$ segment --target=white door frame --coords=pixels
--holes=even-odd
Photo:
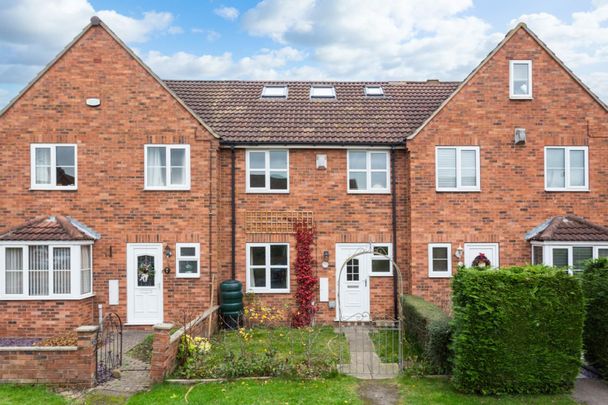
[[[162,323],[164,318],[164,303],[163,274],[163,247],[162,243],[127,243],[127,297],[127,325],[148,325]],[[133,248],[143,248],[156,250],[160,258],[160,267],[157,271],[155,280],[158,280],[160,293],[159,294],[160,319],[153,322],[145,321],[138,321],[134,319],[132,312],[134,308],[133,295],[132,288],[134,288],[133,283],[135,279],[133,273],[136,270],[133,264]]]
[[[370,250],[370,243],[336,243],[336,260],[335,271],[336,299],[335,320],[340,321],[339,317],[340,311],[340,303],[338,299],[338,292],[340,288],[339,280],[340,276],[340,271],[344,263],[341,261],[347,259],[354,254],[358,252],[365,252]],[[368,315],[367,319],[346,319],[342,321],[365,321],[369,320],[371,308],[370,285],[370,279],[371,269],[368,264],[367,255],[362,255],[357,257],[357,258],[361,264],[359,269],[365,269],[365,274],[360,273],[362,277],[359,281],[363,283],[361,313],[363,314],[367,313]],[[347,248],[353,249],[345,256],[341,254],[341,249],[345,249]],[[346,273],[343,271],[343,277],[346,277]]]
[[[465,267],[467,264],[467,248],[474,249],[474,248],[479,249],[491,249],[495,252],[494,257],[495,255],[495,260],[491,260],[491,266],[494,268],[499,268],[500,266],[499,259],[500,261],[500,256],[499,243],[464,243],[464,259]]]

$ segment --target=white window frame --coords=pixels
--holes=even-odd
[[[176,278],[200,278],[200,243],[176,243],[176,266],[175,270],[176,274]],[[179,273],[179,267],[180,261],[197,261],[197,269],[196,273]],[[181,248],[195,248],[195,256],[181,256]]]
[[[381,98],[385,96],[383,87],[379,85],[366,85],[365,88],[365,95],[366,97],[375,98]],[[373,89],[378,89],[376,93],[375,93]]]
[[[30,190],[77,190],[78,186],[78,149],[77,144],[59,143],[54,144],[46,143],[36,143],[34,144],[30,144],[30,156],[31,168],[30,173],[31,181]],[[75,178],[74,185],[68,186],[60,186],[56,185],[56,147],[61,146],[74,147],[74,168]],[[46,148],[50,148],[50,159],[51,179],[50,184],[36,184],[36,166],[35,155],[36,149],[43,149]]]
[[[267,193],[288,194],[290,189],[290,156],[289,149],[272,149],[264,150],[256,149],[246,150],[246,193]],[[265,153],[265,165],[264,169],[265,175],[265,187],[251,187],[250,182],[250,172],[252,171],[250,167],[250,153]],[[270,171],[285,172],[287,176],[287,189],[270,189]],[[286,152],[286,161],[287,165],[286,169],[270,169],[270,152]],[[253,171],[262,171],[262,169],[253,169]]]
[[[436,192],[481,192],[480,160],[480,146],[436,146],[435,151],[435,176]],[[456,187],[439,187],[439,150],[452,149],[456,151]],[[462,186],[461,151],[475,151],[476,155],[476,186]]]
[[[533,99],[533,93],[532,60],[509,60],[509,93],[510,99]],[[513,72],[515,64],[527,64],[528,68],[529,87],[529,91],[527,95],[514,94],[514,79]]]
[[[265,85],[263,88],[262,92],[261,97],[265,99],[287,99],[288,97],[288,86],[286,85]],[[279,95],[269,94],[269,89],[283,89],[283,91],[281,95]]]
[[[336,97],[336,91],[334,86],[330,85],[312,85],[310,88],[310,98],[313,99],[335,99]],[[331,89],[331,94],[329,95],[316,95],[314,94],[316,89]]]
[[[559,248],[568,250],[568,268],[571,272],[573,268],[573,247],[592,247],[592,259],[598,259],[599,249],[608,249],[608,242],[597,241],[585,242],[552,241],[548,242],[537,242],[533,241],[531,244],[531,257],[534,257],[534,247],[541,246],[543,249],[543,264],[549,266],[553,266],[553,249],[557,249]]]
[[[392,243],[371,243],[371,249],[373,253],[374,248],[377,247],[388,246],[388,256],[391,260],[389,260],[389,272],[373,272],[373,262],[376,260],[388,260],[383,256],[377,256],[372,253],[370,256],[369,273],[369,277],[386,277],[393,276],[393,268],[394,268],[392,260],[393,259],[393,248]]]
[[[589,167],[588,146],[546,146],[544,149],[544,167],[545,191],[557,192],[584,192],[589,191]],[[547,153],[549,149],[560,149],[564,150],[565,178],[565,187],[548,187],[548,180]],[[570,186],[570,151],[584,151],[585,167],[585,186]]]
[[[385,150],[372,149],[368,150],[356,149],[347,149],[346,153],[347,155],[347,192],[350,194],[391,194],[391,164],[389,151]],[[366,152],[366,169],[350,169],[350,152]],[[366,172],[366,189],[350,189],[350,172]],[[386,176],[386,188],[382,189],[375,189],[371,188],[371,176],[372,172],[385,172]],[[386,158],[386,170],[378,169],[371,169],[371,154],[384,154]]]
[[[452,262],[451,243],[428,243],[428,278],[452,278]],[[434,271],[433,264],[433,248],[447,248],[447,272]]]
[[[191,189],[190,146],[189,144],[146,144],[144,148],[144,190],[155,191],[187,191]],[[166,186],[148,186],[148,149],[152,147],[164,147],[166,156]],[[171,185],[170,181],[171,179],[171,149],[185,150],[185,166],[184,168],[185,184],[175,185]]]
[[[0,243],[0,301],[21,301],[28,300],[33,301],[56,300],[79,300],[88,298],[95,295],[93,290],[94,264],[92,242],[62,241],[41,241],[29,242],[11,241]],[[48,282],[49,288],[49,295],[29,296],[29,246],[48,246],[49,262],[49,266],[48,270],[49,274]],[[22,248],[23,278],[22,276],[23,285],[22,294],[6,294],[5,277],[5,248]],[[53,291],[54,282],[53,253],[54,248],[70,248],[70,294],[55,294]],[[90,245],[91,278],[90,293],[81,294],[81,245]]]
[[[246,243],[246,292],[263,293],[273,293],[281,294],[290,293],[290,269],[291,265],[290,258],[290,244],[281,242],[274,243],[270,242],[271,243]],[[285,267],[283,266],[271,266],[270,261],[270,247],[274,245],[287,246],[287,288],[283,289],[272,289],[270,286],[270,271],[271,267]],[[265,262],[266,287],[251,287],[251,260],[250,253],[252,247],[265,247],[265,251],[266,255]],[[255,267],[261,267],[260,265]]]

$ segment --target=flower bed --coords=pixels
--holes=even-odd
[[[184,363],[175,373],[176,378],[229,378],[263,376],[297,377],[302,378],[334,375],[342,352],[342,361],[348,360],[348,345],[344,336],[335,333],[331,326],[295,329],[286,327],[270,328],[266,327],[242,328],[235,331],[222,331],[209,340],[202,338],[188,338],[183,341],[179,351],[188,353]]]

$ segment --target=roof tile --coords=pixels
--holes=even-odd
[[[83,241],[100,239],[97,234],[68,217],[58,215],[56,216],[44,216],[38,217],[23,224],[11,229],[0,235],[0,241]]]
[[[575,242],[608,241],[608,227],[595,224],[581,217],[570,215],[565,216],[556,216],[551,218],[539,227],[535,228],[532,233],[525,239],[536,241],[554,241]]]

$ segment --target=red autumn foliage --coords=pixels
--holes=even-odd
[[[318,281],[314,274],[313,268],[312,245],[314,241],[315,234],[314,229],[304,222],[295,223],[296,239],[296,251],[297,251],[295,268],[297,284],[296,296],[297,310],[293,315],[292,324],[295,327],[305,327],[311,325],[316,309],[314,303],[316,295],[316,288]]]

